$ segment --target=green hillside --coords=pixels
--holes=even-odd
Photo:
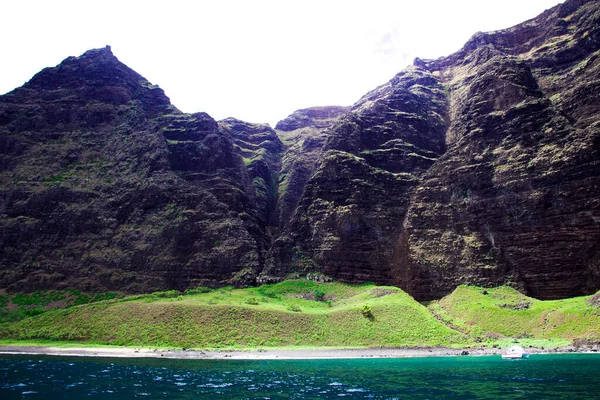
[[[305,279],[246,289],[223,288],[216,290],[200,289],[182,294],[173,291],[133,297],[50,311],[0,326],[0,337],[4,339],[73,341],[130,346],[203,348],[242,348],[288,346],[340,346],[351,347],[374,346],[417,346],[460,345],[468,341],[467,337],[439,322],[425,307],[397,288],[369,285],[353,286],[337,283],[316,283]]]
[[[118,298],[95,297],[78,293],[77,302],[70,291],[61,309],[43,310],[61,297],[60,293],[52,292],[27,295],[2,294],[2,321],[0,325],[0,338],[4,341],[73,342],[89,344],[162,348],[239,349],[270,347],[369,347],[436,346],[463,347],[504,344],[515,341],[541,346],[561,346],[581,338],[597,341],[600,336],[600,310],[591,300],[591,296],[552,301],[540,301],[523,295],[508,287],[489,289],[461,285],[450,295],[425,307],[398,288],[371,285],[350,285],[339,283],[318,283],[303,278],[255,288],[237,289],[229,287],[214,290],[200,288],[183,293],[172,291]]]
[[[524,295],[509,287],[502,287],[491,289],[463,285],[458,287],[453,293],[429,305],[429,309],[443,321],[472,336],[487,341],[508,337],[523,339],[557,339],[570,340],[582,338],[598,341],[600,337],[600,308],[592,304],[591,296],[579,297],[561,300],[541,301]]]

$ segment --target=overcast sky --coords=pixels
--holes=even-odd
[[[49,1],[3,0],[0,17],[0,39],[2,54],[0,65],[0,93],[5,93],[23,84],[44,67],[56,65],[69,56],[77,56],[89,49],[111,45],[113,53],[123,62],[163,89],[176,107],[185,112],[205,111],[218,120],[231,116],[247,121],[275,123],[297,109],[321,105],[351,105],[368,91],[387,81],[417,58],[435,58],[449,54],[461,48],[473,33],[507,28],[531,18],[562,1],[554,0],[359,0],[274,0],[154,1],[102,0]]]

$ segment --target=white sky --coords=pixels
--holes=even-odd
[[[389,80],[417,57],[436,58],[458,51],[474,32],[503,29],[524,21],[561,2],[557,0],[277,0],[162,1],[94,0],[2,0],[0,19],[0,93],[5,93],[23,84],[44,67],[55,66],[68,56],[78,56],[89,49],[111,45],[113,53],[124,63],[164,90],[176,107],[185,112],[205,111],[216,119],[234,117],[251,122],[267,122],[273,125],[297,109],[322,105],[351,105],[368,91]]]

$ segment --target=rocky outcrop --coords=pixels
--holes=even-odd
[[[278,172],[280,168],[281,158],[284,146],[274,130],[266,124],[252,124],[231,118],[219,122],[220,129],[231,137],[238,153],[242,157],[252,183],[254,200],[260,214],[261,225],[268,228],[278,223],[274,214],[278,196]]]
[[[0,245],[1,251],[0,286],[13,290],[34,290],[40,288],[76,287],[90,291],[119,290],[134,292],[205,285],[224,285],[246,268],[260,268],[266,245],[259,211],[253,200],[252,181],[232,137],[219,130],[217,123],[205,113],[185,115],[171,105],[164,92],[118,61],[108,48],[90,51],[78,58],[70,57],[57,67],[45,69],[24,86],[0,98],[0,213]]]
[[[297,110],[286,118],[277,123],[275,129],[278,131],[286,132],[297,131],[303,128],[329,128],[341,116],[349,111],[350,107],[336,106],[323,106]]]
[[[399,284],[409,289],[417,298],[432,298],[450,292],[457,284],[465,282],[491,286],[508,283],[537,298],[557,298],[594,293],[600,286],[600,258],[597,247],[600,242],[600,165],[598,116],[600,111],[599,92],[600,9],[598,2],[571,2],[561,5],[526,23],[504,31],[475,35],[459,53],[442,59],[423,63],[423,68],[441,77],[450,91],[450,122],[446,136],[448,150],[423,177],[423,181],[414,191],[405,225],[405,240],[402,251],[408,255],[399,268],[404,271]]]
[[[298,110],[276,125],[276,132],[283,142],[286,148],[282,158],[279,173],[278,198],[276,210],[276,221],[278,221],[278,232],[280,232],[290,220],[297,207],[308,180],[315,172],[316,168],[322,157],[322,150],[331,128],[337,121],[341,117],[349,111],[350,107],[327,106]]]
[[[93,50],[41,72],[21,88],[0,97],[0,287],[15,290],[74,287],[89,290],[119,290],[131,292],[202,285],[247,285],[315,272],[348,282],[370,281],[399,286],[421,300],[442,297],[463,282],[487,286],[509,284],[534,297],[546,299],[591,294],[600,289],[600,127],[600,1],[569,0],[531,20],[506,30],[475,34],[458,53],[435,60],[418,60],[385,84],[367,94],[351,107],[315,107],[294,112],[272,129],[267,125],[246,123],[232,118],[217,122],[205,113],[184,114],[171,105],[164,92],[118,61],[108,48]]]
[[[421,170],[426,170],[444,150],[445,117],[447,110],[445,93],[437,78],[429,73],[413,68],[399,74],[387,84],[366,95],[344,116],[339,120],[329,133],[322,162],[305,187],[303,196],[290,224],[274,244],[261,278],[268,281],[293,272],[302,273],[318,268],[322,273],[347,281],[376,281],[382,283],[392,283],[394,274],[391,268],[394,246],[400,232],[403,218],[407,208],[410,190]]]

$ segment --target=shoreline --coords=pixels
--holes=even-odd
[[[500,348],[472,348],[456,349],[440,347],[425,348],[344,348],[288,349],[284,348],[278,349],[204,351],[200,350],[164,350],[143,348],[77,347],[15,346],[0,346],[0,355],[38,355],[72,357],[130,358],[152,358],[202,360],[289,360],[334,359],[383,358],[411,358],[434,357],[472,356],[501,355],[504,350]],[[581,347],[568,346],[554,349],[526,348],[527,352],[531,354],[554,354],[577,353],[600,354],[599,349],[591,346]]]

